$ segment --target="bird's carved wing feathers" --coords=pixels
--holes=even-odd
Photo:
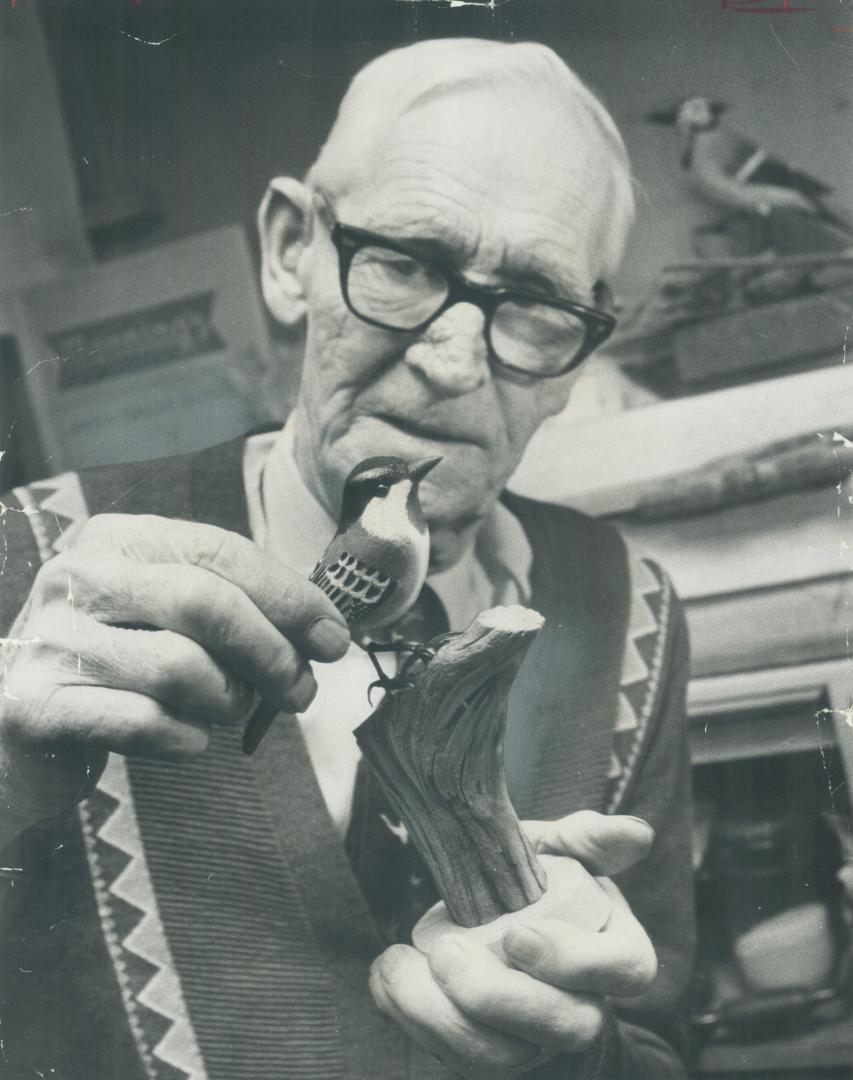
[[[396,584],[391,578],[370,567],[355,556],[346,552],[342,552],[332,563],[318,562],[311,574],[310,581],[319,587],[330,598],[349,624],[359,619],[390,595]]]

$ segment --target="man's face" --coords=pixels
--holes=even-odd
[[[341,293],[337,257],[327,222],[319,214],[298,270],[308,307],[307,341],[298,413],[297,458],[309,483],[334,509],[347,474],[360,459],[382,453],[410,459],[441,454],[444,459],[422,485],[422,499],[439,562],[452,562],[493,503],[520,459],[526,443],[545,417],[560,410],[567,401],[575,373],[544,381],[518,377],[491,365],[483,333],[484,314],[469,302],[453,306],[420,334],[392,332],[366,324],[348,310]],[[554,296],[589,304],[597,268],[592,240],[598,211],[591,210],[589,154],[583,137],[568,124],[565,115],[537,115],[535,101],[497,107],[491,95],[470,92],[433,101],[399,118],[370,151],[370,163],[336,179],[330,201],[337,220],[398,240],[417,240],[422,251],[480,283],[550,291]]]

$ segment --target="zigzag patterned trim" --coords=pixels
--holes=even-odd
[[[42,561],[46,561],[70,545],[88,517],[88,513],[78,475],[72,471],[52,478],[15,489],[13,493],[27,514]]]
[[[162,1074],[157,1063],[165,1063],[188,1080],[207,1080],[207,1075],[190,1021],[162,922],[144,854],[143,844],[133,804],[126,763],[120,756],[112,754],[97,787],[116,807],[98,829],[94,822],[90,798],[78,808],[102,928],[118,980],[128,1020],[149,1080],[159,1080]],[[129,859],[120,874],[111,881],[101,856],[103,843],[122,853]],[[131,906],[139,918],[123,940],[117,930],[116,899]],[[128,954],[143,961],[155,971],[141,989],[134,993]],[[165,1033],[154,1046],[141,1006],[168,1021]]]
[[[654,563],[644,559],[631,559],[632,596],[629,629],[620,683],[619,712],[614,730],[614,746],[608,778],[609,786],[605,812],[615,813],[630,780],[658,699],[667,628],[672,600],[672,589],[667,578]]]
[[[77,808],[102,931],[117,979],[128,1022],[148,1080],[208,1080],[157,905],[134,807],[126,763],[118,755],[111,755],[93,796]],[[68,547],[89,516],[77,473],[70,472],[17,489],[13,493],[26,513],[43,563]],[[117,855],[122,868],[116,869]]]

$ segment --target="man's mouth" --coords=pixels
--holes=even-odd
[[[381,413],[373,413],[374,418],[384,422],[396,428],[405,434],[416,438],[442,442],[462,442],[471,443],[475,441],[468,435],[464,436],[450,431],[445,427],[394,415]]]

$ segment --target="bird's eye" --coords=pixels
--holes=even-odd
[[[384,498],[388,493],[390,489],[389,485],[383,483],[377,485],[375,491],[376,495]]]

